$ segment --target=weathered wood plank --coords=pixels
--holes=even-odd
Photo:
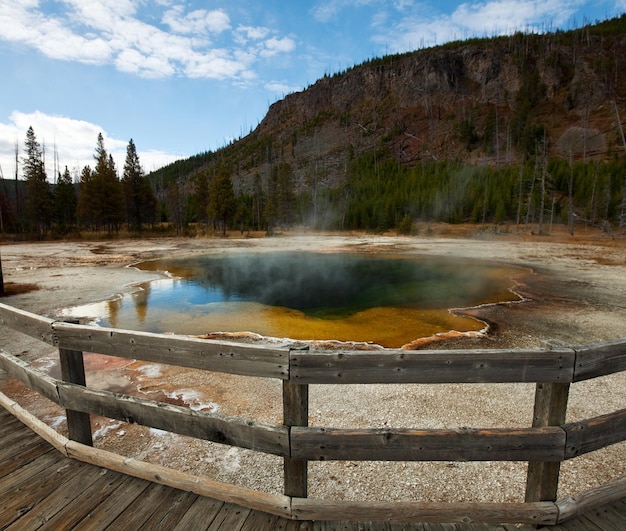
[[[141,503],[133,505],[133,511],[124,511],[114,520],[110,526],[111,529],[130,530],[139,530],[153,514],[155,510],[166,510],[169,497],[175,492],[173,488],[164,485],[151,483],[142,494]]]
[[[0,367],[6,371],[10,376],[18,380],[47,398],[58,403],[58,396],[56,388],[56,384],[57,380],[48,376],[42,372],[32,368],[29,364],[5,351],[0,350]]]
[[[174,365],[185,367],[243,375],[287,379],[288,375],[289,352],[287,348],[274,348],[181,336],[157,334],[55,322],[53,326],[54,333],[60,347],[85,352],[93,352],[127,358]]]
[[[533,420],[533,427],[557,426],[565,422],[570,383],[537,383],[536,387]],[[551,462],[531,461],[528,466],[527,481],[525,497],[525,502],[556,501],[560,468],[560,462]]]
[[[52,467],[62,459],[62,455],[54,452],[46,452],[40,457],[34,460],[6,475],[0,478],[0,495],[4,495],[6,492],[10,492],[19,485],[24,482],[28,482],[34,477],[44,472],[47,468]]]
[[[59,352],[61,371],[63,381],[86,387],[86,378],[84,366],[83,351],[67,350],[60,347]],[[83,444],[92,446],[93,442],[91,428],[90,417],[88,413],[67,409],[66,416],[68,427],[69,438]]]
[[[604,527],[600,527],[596,525],[588,519],[585,515],[574,521],[563,524],[564,531],[617,531],[613,529],[608,529]]]
[[[425,502],[354,502],[318,500],[307,498],[293,498],[292,507],[295,518],[303,520],[332,520],[355,521],[392,522],[450,522],[468,524],[473,522],[496,523],[504,522],[549,525],[556,523],[558,511],[554,503],[549,502],[527,503],[451,503]]]
[[[288,381],[283,381],[283,419],[284,425],[290,428],[294,426],[303,427],[308,426],[309,397],[309,390],[307,385],[302,385],[294,384]],[[308,468],[308,464],[306,460],[290,458],[291,449],[284,460],[284,492],[286,496],[307,497]]]
[[[279,523],[280,518],[274,515],[270,515],[256,511],[251,511],[244,522],[239,531],[275,531],[279,528],[280,522]]]
[[[151,481],[198,494],[222,501],[246,506],[254,509],[289,518],[291,514],[290,509],[290,497],[269,494],[217,481],[204,477],[190,475],[158,465],[120,456],[106,451],[69,441],[67,445],[68,456],[75,459]]]
[[[328,520],[326,521],[315,521],[313,528],[314,531],[362,531],[360,528],[360,522],[343,520],[341,521]],[[420,524],[419,531],[426,531],[425,524]],[[440,528],[434,531],[442,531]],[[370,527],[367,531],[371,531]],[[402,531],[406,531],[405,527]]]
[[[188,408],[110,392],[90,389],[68,383],[58,382],[60,403],[65,408],[147,426],[183,435],[277,455],[288,455],[288,430],[282,426],[275,426],[202,411],[195,411]]]
[[[564,456],[565,434],[559,427],[515,429],[483,429],[465,428],[445,430],[407,429],[348,429],[302,428],[293,427],[291,431],[292,447],[292,457],[310,460],[421,461],[535,461],[562,461]]]
[[[316,523],[309,522],[305,522],[294,520],[280,519],[275,527],[275,531],[313,531],[316,529],[315,525]]]
[[[13,417],[9,417],[14,420],[19,425],[15,426],[11,421],[9,427],[10,429],[0,435],[0,459],[5,452],[10,451],[13,447],[18,446],[23,442],[27,440],[32,440],[33,434],[26,430],[20,429],[19,422]]]
[[[626,408],[615,412],[578,422],[566,424],[562,426],[567,435],[567,440],[565,457],[568,459],[626,440]]]
[[[165,496],[161,504],[157,506],[153,506],[153,512],[140,528],[141,530],[150,531],[162,530],[163,531],[170,531],[175,524],[179,521],[196,500],[198,496],[197,494],[178,490],[174,490]]]
[[[51,493],[39,502],[22,518],[9,527],[6,531],[32,531],[48,529],[68,529],[72,528],[68,520],[75,521],[84,517],[90,511],[91,505],[85,505],[85,500],[92,504],[92,497],[84,495],[86,491],[92,492],[92,486],[107,476],[106,471],[92,467],[83,466],[79,469],[78,473],[68,478],[63,477]],[[71,514],[77,515],[73,518],[67,518]],[[118,473],[108,473],[109,475],[114,474],[120,477]]]
[[[574,376],[575,382],[615,373],[626,370],[626,338],[617,340],[584,346],[576,348],[576,358]]]
[[[37,436],[33,436],[32,440],[22,446],[16,446],[11,455],[7,455],[5,460],[4,455],[0,465],[0,478],[9,475],[21,467],[36,460],[45,454],[53,451],[53,448],[48,445],[42,444],[42,442]]]
[[[22,425],[22,423],[12,415],[7,415],[6,417],[0,425],[0,437],[4,437],[6,435],[11,434],[17,431],[28,433],[26,430],[18,430]]]
[[[324,383],[328,384],[369,383],[466,383],[549,382],[572,382],[575,356],[573,349],[554,350],[483,350],[461,351],[409,351],[399,350],[364,352],[357,351],[345,352],[316,352],[292,351],[290,355],[290,381],[302,384]]]
[[[585,517],[590,521],[602,529],[608,529],[613,530],[626,529],[626,515],[618,511],[613,507],[609,505],[606,505],[602,507],[593,509],[585,513]]]
[[[144,493],[150,484],[150,482],[128,476],[124,482],[115,491],[96,507],[90,510],[86,516],[72,528],[72,531],[90,531],[96,529],[105,529],[128,508],[132,505],[142,503],[140,496]]]
[[[208,528],[209,531],[238,530],[239,530],[250,513],[250,508],[229,504],[228,505],[224,505],[211,524]]]
[[[23,425],[11,415],[6,415],[6,421],[9,426],[9,429],[0,434],[0,463],[4,457],[9,455],[14,449],[30,443],[38,441],[39,439],[36,435],[29,430],[25,430]]]
[[[52,325],[55,321],[2,303],[0,303],[0,325],[4,325],[12,329],[30,336],[49,344],[54,345],[54,336],[52,330]]]
[[[4,394],[0,392],[0,406],[3,407],[17,419],[28,427],[62,453],[66,455],[65,445],[68,440],[22,407]]]
[[[626,497],[626,476],[617,480],[587,491],[574,497],[568,497],[556,502],[559,512],[558,523],[565,522],[579,516],[592,509],[621,500]]]
[[[33,485],[32,476],[18,483],[13,483],[9,491],[4,491],[0,499],[0,522],[11,523],[24,514],[31,511],[33,507],[44,499],[57,489],[59,485],[68,480],[85,472],[86,465],[75,462],[63,467],[54,465],[45,467],[41,471],[41,475]]]
[[[171,531],[187,531],[191,529],[199,531],[206,530],[215,518],[224,504],[223,502],[211,499],[200,495],[186,513]]]

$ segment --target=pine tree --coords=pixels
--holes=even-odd
[[[52,197],[49,184],[46,175],[42,149],[31,126],[27,131],[25,145],[26,155],[23,160],[23,169],[27,192],[26,211],[31,230],[35,230],[41,235],[45,233],[50,227],[52,219]]]
[[[141,231],[143,224],[147,222],[152,223],[154,222],[156,210],[156,199],[153,193],[148,180],[145,176],[141,166],[134,142],[130,139],[127,149],[122,181],[126,210],[126,220],[130,230],[136,230]]]
[[[210,183],[209,192],[208,215],[221,224],[223,234],[226,235],[227,226],[234,216],[236,204],[232,183],[228,170],[222,166],[217,171]]]
[[[271,170],[268,182],[268,196],[265,205],[264,214],[267,222],[269,234],[273,233],[275,227],[280,226],[284,228],[289,227],[294,221],[295,216],[296,196],[292,167],[287,163],[281,162],[273,166]]]
[[[197,221],[201,223],[208,223],[209,186],[207,171],[202,171],[196,175],[193,199],[193,209],[197,216]]]
[[[254,178],[254,183],[252,207],[253,212],[252,213],[253,225],[257,230],[261,230],[262,222],[262,217],[265,207],[265,198],[262,183],[262,179],[259,173],[257,172]]]
[[[93,179],[93,173],[90,166],[85,166],[81,172],[79,188],[79,193],[77,207],[77,217],[81,226],[94,230],[96,229],[97,211],[96,213],[95,197]]]
[[[118,178],[113,157],[109,155],[104,147],[104,141],[102,133],[99,133],[97,141],[96,153],[95,158],[96,162],[96,166],[92,176],[93,181],[94,205],[96,212],[96,225],[104,227],[110,232],[119,230],[120,226],[124,219],[124,206],[122,186]]]
[[[76,221],[77,199],[72,177],[66,165],[64,174],[59,176],[54,196],[55,200],[55,207],[56,221],[61,232],[67,232],[75,225]]]

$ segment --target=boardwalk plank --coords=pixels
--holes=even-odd
[[[27,513],[21,518],[8,527],[6,531],[27,531],[40,529],[45,523],[50,521],[56,515],[71,503],[75,503],[76,498],[80,495],[82,487],[87,483],[95,481],[102,476],[102,472],[98,470],[92,470],[91,467],[87,467],[53,490],[51,494],[37,504]]]
[[[0,454],[0,478],[4,477],[12,473],[18,469],[50,452],[54,450],[51,446],[44,444],[42,440],[30,439],[25,442],[18,444],[13,447],[8,449]]]
[[[155,531],[157,530],[170,531],[172,527],[178,523],[178,522],[197,499],[198,495],[194,493],[172,489],[160,505],[146,521],[140,529],[147,531]]]
[[[34,506],[35,506],[51,494],[61,485],[65,482],[82,473],[87,474],[87,466],[80,463],[76,463],[71,466],[67,465],[50,467],[42,469],[40,477],[34,482],[27,478],[20,483],[18,487],[5,492],[0,503],[0,522],[11,523],[31,511]]]
[[[559,525],[547,528],[551,531],[606,531],[587,520],[583,517],[581,517]],[[616,530],[609,530],[612,531],[618,531]]]
[[[187,531],[191,529],[200,531],[208,528],[225,503],[209,498],[199,496],[176,526],[172,531]]]
[[[313,522],[306,521],[290,520],[282,518],[277,522],[276,531],[314,531]]]
[[[2,435],[0,435],[0,447],[3,449],[0,451],[5,451],[6,449],[10,449],[13,445],[18,444],[21,442],[37,440],[37,436],[30,432],[12,427],[11,429]]]
[[[13,416],[10,415],[5,418],[3,418],[3,422],[0,426],[0,438],[2,438],[8,434],[17,431],[21,432],[24,435],[28,434],[19,428],[24,425]]]
[[[350,522],[332,521],[323,521],[315,522],[314,527],[314,531],[358,531],[358,523],[354,522]]]
[[[126,476],[115,472],[107,471],[92,482],[85,482],[84,486],[79,488],[78,494],[70,505],[66,507],[42,527],[40,531],[55,531],[61,529],[72,529],[79,522],[86,518],[88,514],[108,497],[112,493],[126,480]]]
[[[280,520],[280,517],[257,511],[251,511],[250,513],[241,527],[240,531],[275,531],[277,522]]]
[[[106,530],[127,531],[162,529],[184,531],[208,529],[212,531],[357,531],[494,531],[527,530],[530,526],[466,524],[444,524],[330,521],[311,522],[291,520],[215,500],[104,469],[68,459],[25,427],[11,426],[16,432],[22,429],[33,437],[14,437],[11,430],[5,433],[14,444],[7,447],[0,436],[0,529],[26,531],[37,529],[74,529],[78,531],[102,531]],[[580,517],[556,526],[541,527],[545,531],[613,531],[626,528],[626,499],[621,499],[607,506],[590,511]],[[0,426],[5,415],[10,424],[14,424],[8,413],[0,411]]]
[[[621,514],[626,515],[626,498],[621,498],[623,499],[619,500],[610,505],[613,507],[621,513]]]
[[[210,531],[228,530],[235,531],[239,531],[247,518],[251,510],[240,506],[229,504],[225,504],[220,511],[208,529]]]
[[[586,518],[603,529],[609,530],[626,529],[626,513],[621,513],[613,506],[606,506],[589,511],[585,515]]]
[[[131,510],[124,511],[111,524],[110,528],[121,531],[123,530],[136,531],[150,518],[155,510],[163,509],[163,506],[167,504],[168,496],[175,490],[170,487],[162,485],[151,483],[147,488],[142,495],[139,503],[133,505]]]
[[[76,524],[72,531],[92,531],[105,529],[121,514],[136,502],[141,494],[149,487],[150,482],[132,477],[127,477],[123,483],[109,496],[95,508],[87,514],[85,518]]]
[[[52,469],[56,466],[62,467],[66,465],[64,458],[60,453],[50,451],[45,454],[10,473],[0,479],[0,495],[14,491],[18,488],[25,482],[29,482],[32,478],[40,475],[48,469]]]
[[[11,414],[3,415],[2,416],[2,423],[0,426],[0,442],[4,443],[7,438],[16,436],[25,437],[37,437],[31,430],[24,430],[24,424]],[[2,407],[2,411],[5,411]]]

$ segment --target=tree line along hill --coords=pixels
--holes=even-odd
[[[254,130],[214,152],[204,152],[146,175],[156,204],[148,219],[141,219],[140,224],[168,223],[182,231],[191,224],[204,224],[217,230],[235,229],[272,231],[293,227],[411,232],[416,222],[478,223],[547,233],[552,223],[566,223],[572,232],[575,223],[588,223],[612,234],[626,225],[626,146],[622,120],[626,113],[626,15],[571,30],[474,39],[373,59],[345,71],[327,75],[303,91],[291,94],[273,104]]]

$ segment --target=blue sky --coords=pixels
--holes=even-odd
[[[291,92],[302,90],[325,74],[336,72],[376,56],[432,46],[452,40],[532,30],[568,29],[625,13],[626,0],[479,0],[463,2],[443,0],[231,0],[227,2],[187,0],[0,0],[0,167],[6,179],[15,176],[15,142],[22,151],[27,128],[32,125],[39,141],[45,145],[48,174],[52,180],[55,157],[60,167],[76,172],[92,162],[98,133],[103,132],[106,150],[112,153],[121,172],[129,139],[133,138],[146,173],[170,161],[221,147],[232,139],[246,134],[261,121],[270,104]]]

